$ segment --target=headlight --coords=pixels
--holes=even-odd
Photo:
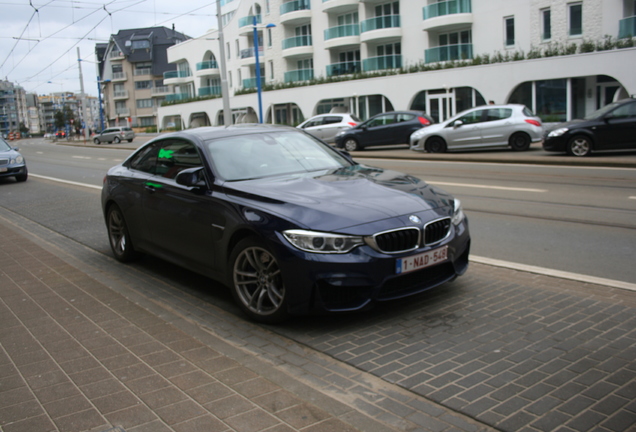
[[[23,163],[23,159],[24,160],[22,156],[18,156],[18,158],[17,156],[14,163],[19,164]]]
[[[454,207],[452,219],[452,224],[457,225],[461,223],[465,216],[463,212],[460,200],[456,199],[454,199]]]
[[[363,238],[359,236],[351,236],[335,234],[317,232],[302,230],[288,230],[283,232],[284,237],[293,245],[299,249],[307,252],[318,253],[324,253],[339,254],[346,253],[358,246],[364,244]]]
[[[347,131],[348,130],[342,130],[338,132],[336,136],[340,136],[344,135]]]
[[[566,128],[561,128],[551,131],[548,135],[548,137],[557,137],[562,135],[568,131],[570,129]]]

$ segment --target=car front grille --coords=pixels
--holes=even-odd
[[[448,236],[450,232],[451,222],[451,218],[446,218],[438,220],[428,223],[424,228],[424,232],[425,244],[428,245],[434,244],[440,242]]]
[[[406,228],[379,233],[374,235],[373,238],[378,250],[385,253],[398,253],[416,249],[419,245],[420,235],[420,229],[415,227],[409,227],[411,228]]]
[[[0,159],[0,166],[7,165],[8,165],[8,159]]]

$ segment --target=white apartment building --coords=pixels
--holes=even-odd
[[[256,88],[257,54],[262,86],[262,120],[267,123],[297,124],[310,116],[335,110],[345,110],[365,119],[380,112],[408,109],[423,110],[440,122],[462,110],[491,101],[498,103],[524,103],[546,122],[557,122],[581,117],[612,101],[636,95],[636,38],[636,0],[362,0],[232,0],[222,5],[225,59],[220,54],[219,34],[216,30],[168,48],[168,62],[176,64],[177,72],[164,74],[164,85],[172,87],[172,93],[158,110],[158,124],[161,129],[180,125],[185,128],[223,124],[223,99],[208,97],[221,95],[221,72],[225,64],[233,121],[257,121],[259,106]]]

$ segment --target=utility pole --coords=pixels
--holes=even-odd
[[[81,48],[77,47],[77,52],[79,72],[80,88],[81,92],[80,99],[82,107],[82,114],[84,126],[84,136],[85,142],[89,140],[89,135],[88,118],[86,110],[86,96],[84,92],[84,87],[82,69],[81,62],[80,49]]]
[[[216,2],[217,8],[217,15],[218,35],[220,52],[221,82],[221,89],[223,104],[224,126],[228,126],[232,125],[228,85],[227,78],[226,63],[225,50],[222,26],[221,1],[217,0]]]

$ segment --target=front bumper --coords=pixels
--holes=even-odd
[[[13,176],[25,174],[27,171],[26,164],[21,164],[23,165],[16,165],[0,166],[0,178],[5,177],[11,177]]]
[[[545,151],[558,152],[566,152],[567,137],[563,135],[555,137],[549,137],[546,135],[544,137],[542,146]]]
[[[466,218],[460,224],[452,227],[452,234],[440,243],[430,247],[424,247],[411,252],[393,255],[379,253],[367,246],[360,247],[348,254],[338,255],[305,253],[280,244],[289,253],[280,263],[289,297],[289,312],[293,314],[304,314],[312,312],[341,312],[365,309],[377,302],[387,301],[415,295],[452,280],[467,271],[470,246],[470,237]],[[448,259],[442,263],[405,274],[396,274],[396,260],[439,248],[448,245]]]

